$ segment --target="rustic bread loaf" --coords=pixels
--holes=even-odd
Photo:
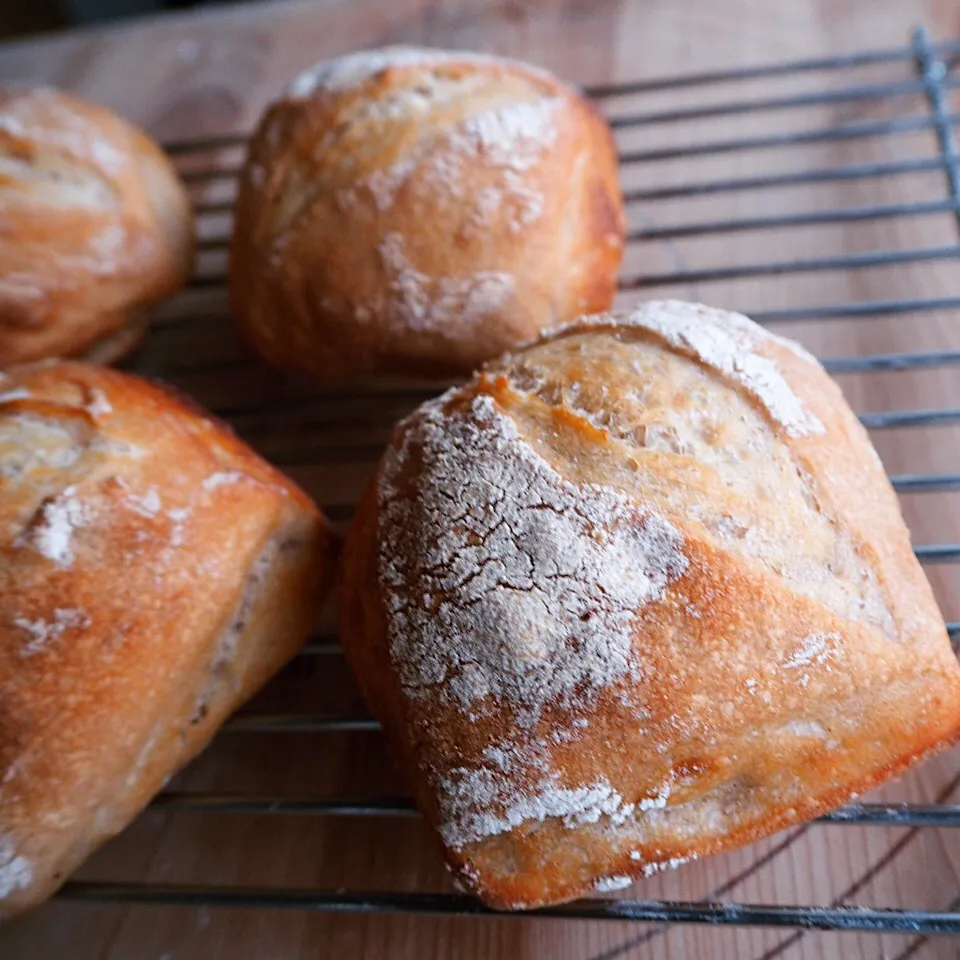
[[[389,47],[327,62],[296,80],[286,96],[268,110],[254,136],[240,182],[232,244],[230,278],[233,314],[245,339],[272,364],[330,379],[369,374],[433,375],[469,372],[479,363],[537,335],[544,327],[611,305],[622,251],[624,224],[614,145],[606,122],[582,97],[547,73],[516,62],[472,54]]]
[[[345,550],[341,600],[342,639],[371,709],[380,718],[428,821],[438,829],[459,879],[491,906],[523,909],[623,885],[666,866],[743,844],[818,814],[889,777],[959,735],[960,670],[879,460],[839,390],[812,357],[740,316],[678,302],[652,302],[626,312],[588,317],[492,364],[465,386],[423,406],[399,427],[356,516]]]
[[[334,542],[323,518],[307,496],[218,424],[152,385],[113,371],[65,362],[17,367],[0,376],[0,917],[21,911],[47,897],[94,848],[126,826],[171,775],[204,748],[225,717],[263,684],[300,647],[332,579]]]
[[[0,86],[0,208],[3,212],[3,229],[0,233],[0,366],[48,357],[80,355],[103,362],[116,358],[135,346],[146,327],[149,306],[183,285],[191,269],[193,254],[193,229],[189,200],[172,166],[154,141],[106,109],[51,88]]]

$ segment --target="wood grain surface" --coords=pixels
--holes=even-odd
[[[740,112],[715,118],[648,121],[617,133],[623,151],[664,154],[624,165],[632,229],[641,236],[629,248],[623,276],[642,280],[623,300],[675,294],[753,313],[861,301],[960,296],[957,219],[935,207],[947,197],[943,170],[762,185],[787,173],[937,158],[935,133],[910,126],[929,112],[908,60],[861,68],[650,92],[602,101],[610,115],[657,114],[716,103],[902,81],[907,91],[896,97],[839,100],[804,108]],[[0,78],[54,82],[112,106],[168,142],[248,131],[261,110],[291,76],[321,57],[369,45],[408,42],[488,50],[528,58],[583,84],[595,84],[909,43],[910,28],[921,21],[939,38],[960,37],[957,0],[795,0],[783,4],[754,0],[544,0],[540,2],[324,0],[224,8],[0,47]],[[316,958],[558,958],[944,958],[960,956],[960,942],[933,938],[506,917],[450,918],[244,909],[96,905],[58,900],[0,930],[2,960],[304,960]],[[209,172],[236,169],[238,148],[182,155],[201,214],[201,282],[167,308],[132,368],[173,382],[231,420],[252,443],[309,488],[340,522],[347,518],[393,420],[432,391],[427,385],[380,382],[337,393],[272,374],[243,356],[230,333],[222,285],[233,180]],[[153,809],[91,860],[78,875],[86,879],[365,891],[449,891],[450,887],[434,842],[417,819],[199,813]],[[945,909],[960,895],[960,830],[815,825],[637,884],[625,897],[783,904],[853,903],[882,907]],[[400,791],[375,732],[223,732],[205,754],[170,785],[169,790],[305,796],[387,797]],[[960,347],[960,310],[925,309],[905,314],[783,322],[776,326],[824,358]],[[246,709],[248,714],[353,715],[364,711],[340,657],[302,656]],[[958,367],[946,365],[920,370],[843,374],[841,384],[857,411],[960,407]],[[960,426],[944,425],[874,431],[877,447],[892,474],[960,472]],[[666,228],[688,224],[910,202],[932,203],[928,213],[818,225],[743,229],[693,237]],[[899,133],[677,158],[676,152],[704,143],[892,119],[904,120]],[[904,509],[917,544],[960,543],[960,491],[904,494]],[[960,803],[960,754],[953,750],[870,798]],[[802,261],[918,248],[933,252],[894,265],[813,271],[796,268]],[[960,619],[960,564],[928,567],[946,619]],[[710,277],[715,268],[785,263],[762,276]],[[716,188],[718,181],[754,179],[736,190]]]

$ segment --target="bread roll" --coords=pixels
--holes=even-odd
[[[151,139],[106,109],[50,88],[0,86],[0,209],[3,213],[3,228],[0,232],[0,366],[55,356],[81,356],[103,362],[115,359],[135,346],[146,327],[149,306],[180,287],[190,273],[193,255],[193,228],[188,197],[168,159]]]
[[[370,706],[385,727],[426,819],[438,829],[459,880],[492,907],[529,908],[620,886],[667,866],[753,841],[822,812],[900,772],[960,733],[960,670],[879,460],[837,387],[810,355],[738,315],[678,302],[652,302],[626,312],[588,317],[489,367],[467,385],[427,404],[399,426],[349,532],[342,575],[342,639]]]
[[[240,182],[231,255],[230,281],[233,312],[244,338],[271,364],[328,379],[383,373],[432,376],[470,372],[477,364],[539,334],[543,328],[610,305],[622,252],[624,223],[615,149],[606,122],[582,97],[550,75],[521,63],[480,55],[388,47],[327,62],[296,80],[287,95],[268,110],[253,138]]]
[[[177,770],[202,750],[228,714],[256,691],[301,646],[332,577],[333,541],[323,518],[304,494],[219,425],[151,384],[108,370],[65,362],[12,368],[0,381],[0,917],[16,913],[43,900],[100,844],[123,828]]]

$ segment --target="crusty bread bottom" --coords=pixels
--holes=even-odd
[[[147,334],[152,318],[151,311],[143,307],[129,312],[122,326],[103,335],[77,354],[75,359],[100,364],[112,364],[126,357],[139,347]]]

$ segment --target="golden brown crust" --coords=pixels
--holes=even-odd
[[[0,86],[0,204],[4,211],[4,227],[0,234],[0,367],[47,357],[81,355],[97,341],[136,326],[145,309],[181,287],[190,273],[193,256],[193,227],[189,198],[169,160],[151,139],[106,109],[63,92],[47,88]],[[114,349],[135,344],[136,339],[119,336],[111,342]]]
[[[467,887],[493,907],[524,909],[618,886],[663,867],[746,843],[816,815],[885,780],[960,735],[960,671],[889,485],[865,432],[822,367],[798,349],[738,317],[694,305],[660,302],[615,315],[587,318],[502,361],[402,422],[355,519],[345,548],[341,589],[341,638],[372,710],[380,718],[426,817],[441,832],[449,861]]]
[[[90,852],[129,823],[171,775],[199,752],[226,717],[291,657],[305,638],[332,578],[336,544],[324,520],[307,496],[218,424],[145,381],[101,368],[66,362],[15,367],[0,379],[0,788],[0,913],[9,916],[47,897]]]
[[[544,72],[504,59],[400,48],[366,52],[325,64],[316,79],[300,78],[291,94],[269,108],[254,136],[240,181],[231,254],[231,295],[234,316],[245,339],[271,364],[328,378],[387,372],[427,376],[469,372],[479,363],[581,313],[606,309],[613,299],[625,228],[614,143],[605,120],[577,93]]]

